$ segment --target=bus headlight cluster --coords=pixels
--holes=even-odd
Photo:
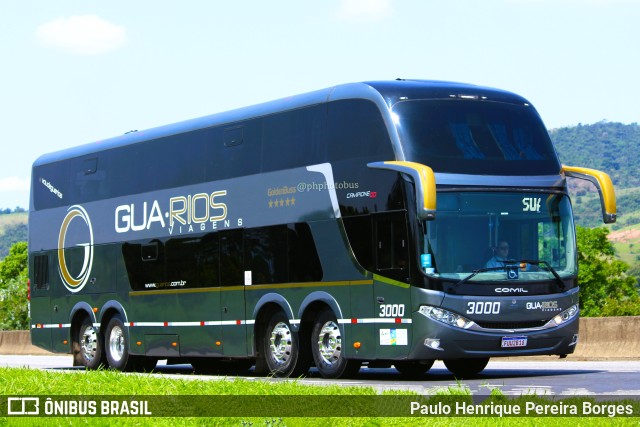
[[[557,315],[553,318],[553,321],[557,324],[555,325],[560,325],[567,322],[572,319],[578,314],[579,310],[579,308],[577,304],[572,306],[568,309]]]
[[[474,323],[474,322],[463,317],[455,313],[438,307],[430,306],[424,306],[424,305],[420,307],[419,312],[423,315],[430,319],[452,326],[464,329],[470,328]]]

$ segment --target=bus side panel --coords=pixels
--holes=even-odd
[[[349,348],[344,351],[348,354],[353,353],[351,356],[358,359],[371,359],[376,357],[376,340],[374,334],[374,325],[370,323],[351,323],[344,325],[345,331],[345,335],[349,340],[342,343]],[[374,287],[372,283],[366,284],[352,284],[350,287],[350,315],[352,319],[372,319],[376,314],[374,305],[372,304]],[[361,347],[357,349],[352,345],[356,342],[361,342]]]

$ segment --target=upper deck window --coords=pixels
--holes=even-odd
[[[393,108],[407,159],[428,165],[437,172],[496,175],[545,175],[558,174],[561,168],[547,132],[537,114],[530,106],[485,101],[456,99],[454,100],[430,100],[406,101],[399,103]]]

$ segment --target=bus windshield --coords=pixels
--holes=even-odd
[[[423,270],[427,275],[448,279],[469,281],[524,280],[528,281],[565,279],[577,274],[575,238],[570,203],[566,195],[534,192],[449,192],[437,194],[438,215],[435,220],[422,222],[421,261]]]
[[[421,100],[400,102],[393,107],[393,117],[401,137],[406,159],[430,166],[435,172],[469,174],[510,175],[552,175],[560,173],[560,165],[547,132],[539,116],[531,106],[478,100],[456,100]]]

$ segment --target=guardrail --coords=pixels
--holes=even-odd
[[[633,317],[580,318],[580,338],[575,352],[567,357],[572,360],[624,359],[640,359],[640,316]],[[0,354],[27,355],[45,355],[50,353],[31,344],[29,331],[0,331]],[[549,356],[540,356],[544,359]]]

